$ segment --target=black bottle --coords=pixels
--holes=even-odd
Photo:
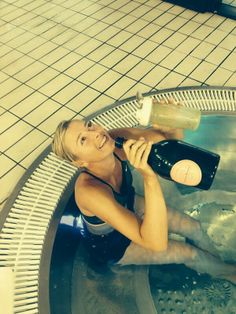
[[[164,178],[170,180],[186,185],[195,187],[204,190],[208,190],[212,184],[213,180],[215,176],[220,159],[220,155],[187,143],[180,140],[171,139],[169,140],[163,140],[157,143],[153,144],[148,160],[148,163],[154,171]],[[116,148],[122,148],[125,139],[118,137],[115,141]]]

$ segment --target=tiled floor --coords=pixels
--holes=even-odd
[[[222,3],[236,7],[236,0],[223,0]]]
[[[120,99],[135,95],[137,90],[144,92],[157,89],[181,86],[217,85],[236,86],[236,21],[213,14],[202,14],[158,0],[136,0],[132,1],[116,0],[1,0],[0,5],[0,150],[1,177],[0,190],[0,204],[2,205],[18,180],[36,157],[50,142],[55,128],[60,120],[85,116]]]

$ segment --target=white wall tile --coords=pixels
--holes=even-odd
[[[195,15],[192,19],[192,20],[201,24],[205,23],[206,21],[210,19],[212,15],[206,12],[204,13],[200,13],[199,11],[199,13]]]
[[[65,71],[66,74],[74,78],[76,78],[80,76],[83,73],[94,65],[95,65],[95,62],[86,58],[81,58],[80,60],[71,66],[67,69]]]
[[[59,89],[59,91],[67,86],[72,80],[73,79],[61,73],[56,77],[51,80],[39,89],[40,92],[49,97],[50,97],[56,93]]]
[[[224,86],[227,80],[231,77],[232,73],[232,72],[222,68],[218,68],[206,81],[205,83],[211,85],[220,86]]]
[[[37,60],[38,60],[42,59],[40,58],[46,55],[52,51],[54,51],[57,47],[57,45],[49,41],[45,42],[45,43],[38,47],[36,47],[31,51],[27,54],[29,55]]]
[[[61,107],[59,104],[51,99],[49,99],[35,109],[30,113],[24,117],[24,121],[25,121],[35,126],[39,125],[42,122],[50,116],[56,111],[60,109]]]
[[[178,30],[181,34],[182,33],[186,35],[190,35],[196,30],[200,27],[200,24],[194,21],[188,21]]]
[[[2,179],[1,177],[3,176],[13,168],[16,164],[16,162],[15,162],[11,159],[6,156],[7,155],[1,154],[0,157],[0,162],[1,166],[0,171],[0,178]]]
[[[88,58],[96,62],[98,62],[102,59],[109,55],[111,52],[115,50],[115,48],[109,45],[105,44],[104,44],[98,49],[94,51],[89,54],[88,53]]]
[[[81,82],[85,84],[89,85],[93,82],[100,78],[104,73],[108,71],[109,70],[105,67],[101,65],[97,64],[96,64],[90,68],[85,72],[77,78],[79,82]]]
[[[123,29],[131,24],[133,24],[131,23],[137,20],[137,18],[136,17],[129,15],[125,16],[124,16],[120,19],[116,21],[114,21],[116,22],[112,25],[120,29]]]
[[[65,56],[69,53],[69,50],[62,47],[58,47],[45,55],[45,56],[40,59],[41,62],[47,65],[50,65],[56,62]]]
[[[206,25],[202,25],[194,31],[191,35],[191,37],[196,38],[200,40],[203,40],[208,36],[214,31],[214,28],[210,27]]]
[[[38,74],[34,76],[34,77],[27,81],[27,85],[37,90],[38,89],[42,86],[49,82],[50,81],[57,76],[58,76],[59,72],[51,68],[46,68]]]
[[[215,45],[206,42],[202,42],[191,52],[191,56],[198,58],[202,60],[206,58],[215,48]]]
[[[223,39],[219,44],[220,47],[227,49],[231,51],[235,49],[236,47],[236,42],[235,38],[236,36],[234,35],[228,34],[228,36]]]
[[[174,34],[174,31],[166,28],[161,28],[159,31],[152,36],[150,37],[150,41],[151,40],[157,43],[161,44],[166,40],[173,34]]]
[[[140,82],[137,83],[124,94],[121,97],[121,99],[124,99],[135,96],[136,95],[138,91],[142,93],[142,94],[147,93],[150,91],[150,86],[147,85]]]
[[[170,73],[170,70],[166,68],[164,68],[160,66],[157,66],[149,72],[144,78],[142,78],[141,82],[144,84],[146,84],[152,87],[156,86],[156,85]]]
[[[229,33],[234,29],[235,29],[236,24],[235,20],[231,19],[225,19],[218,27],[218,29],[222,30]]]
[[[160,62],[160,65],[167,68],[172,70],[173,69],[187,56],[183,53],[179,52],[176,50],[177,51],[172,51],[165,59]]]
[[[176,46],[176,50],[177,50],[186,54],[191,54],[194,49],[197,49],[201,42],[200,40],[190,37],[186,38],[177,48]]]
[[[118,47],[128,40],[133,35],[129,32],[125,31],[122,31],[120,32],[106,42],[110,43],[109,44],[115,47]]]
[[[19,121],[16,123],[5,131],[5,132],[0,135],[0,151],[4,152],[7,149],[11,146],[13,145],[27,134],[33,129],[31,126],[23,121]]]
[[[186,40],[187,36],[183,34],[177,32],[172,35],[166,40],[165,40],[163,44],[168,47],[174,49],[176,48],[182,43]]]
[[[105,30],[100,33],[96,35],[96,39],[100,40],[105,42],[110,39],[120,31],[120,29],[116,27],[112,26],[114,25],[108,25],[110,26],[105,29]]]
[[[83,84],[75,80],[73,81],[72,81],[66,86],[60,90],[54,95],[51,98],[63,105],[67,103],[68,102],[82,91],[86,86]]]
[[[175,31],[180,31],[185,24],[188,23],[188,20],[184,18],[177,16],[177,17],[173,19],[170,23],[167,24],[167,28],[172,30]]]
[[[222,63],[221,62],[227,58],[230,52],[227,50],[220,47],[216,47],[205,59],[205,61],[218,65]],[[236,69],[236,62],[235,64],[235,71]]]
[[[176,73],[172,71],[162,80],[157,84],[156,88],[162,88],[160,89],[170,88],[174,88],[178,86],[183,82],[186,77],[180,74]]]
[[[154,63],[154,64],[158,64],[169,55],[172,51],[173,50],[169,48],[163,45],[164,46],[159,46],[151,53],[146,57],[146,61],[147,60]]]
[[[119,47],[119,49],[124,50],[126,52],[131,52],[133,51],[142,44],[145,40],[145,39],[139,36],[135,35],[130,38],[124,43]]]
[[[226,36],[228,34],[220,30],[216,29],[213,32],[206,37],[205,41],[211,43],[215,45],[218,45]]]
[[[191,56],[187,56],[175,69],[175,71],[186,76],[187,76],[200,64],[201,60],[198,59]]]
[[[217,67],[214,65],[204,61],[190,74],[190,78],[192,78],[199,81],[203,82],[211,75],[213,71],[215,71]]]
[[[107,56],[102,60],[100,61],[100,65],[101,64],[109,68],[113,68],[114,65],[118,63],[127,56],[127,53],[119,49],[117,49],[113,51]],[[126,64],[129,65],[129,64],[130,63]],[[131,54],[130,56],[132,56]]]
[[[236,52],[232,52],[234,53],[229,54],[222,64],[220,65],[224,68],[236,73]]]
[[[129,26],[128,24],[128,28],[127,26],[126,29],[127,31],[132,33],[135,34],[139,32],[141,30],[148,25],[149,25],[149,22],[142,19],[135,19],[135,21],[131,22]]]
[[[0,88],[0,98],[1,98],[17,88],[17,87],[21,85],[21,83],[16,80],[12,78],[10,78],[1,83]],[[3,103],[1,101],[1,105],[4,107]]]
[[[14,75],[15,76],[13,77],[22,82],[25,82],[29,80],[40,73],[47,68],[47,66],[40,62],[36,61],[35,62],[26,67]]]
[[[62,108],[54,113],[48,118],[38,126],[38,129],[49,135],[51,135],[54,133],[57,126],[62,120],[69,120],[73,118],[75,116],[75,112],[74,112],[67,108],[66,107],[62,107]]]
[[[134,55],[139,57],[144,58],[149,54],[156,49],[157,46],[156,43],[153,42],[149,40],[150,41],[147,41],[142,44],[131,53],[134,54]]]
[[[114,71],[111,70],[105,73],[101,76],[95,81],[91,84],[91,88],[92,87],[99,91],[104,91],[109,88],[109,86],[113,85],[115,82],[121,78],[121,75],[118,73]]]
[[[162,29],[158,26],[153,24],[149,24],[147,25],[143,28],[140,30],[139,30],[137,34],[142,37],[146,39],[153,35],[154,34],[159,30]]]
[[[212,15],[209,19],[208,18],[205,22],[205,26],[206,25],[216,28],[220,26],[219,25],[223,23],[226,19],[226,18],[217,14]]]
[[[75,112],[81,112],[82,110],[96,99],[99,97],[100,93],[92,88],[88,87],[82,90],[84,91],[79,92],[79,94],[69,101],[66,105],[66,107],[67,107]]]
[[[136,82],[132,79],[124,76],[123,78],[113,84],[107,91],[106,89],[106,95],[113,98],[114,99],[118,99],[130,89]]]
[[[0,133],[4,132],[7,129],[13,125],[18,121],[18,118],[14,115],[9,112],[7,112],[3,113],[0,117]]]
[[[143,60],[132,69],[128,72],[127,72],[126,76],[127,76],[137,81],[139,80],[147,74],[155,65],[153,63]]]
[[[71,66],[77,63],[81,58],[82,57],[77,54],[72,52],[70,52],[57,61],[51,65],[51,67],[61,72],[63,72]]]
[[[30,112],[32,111],[41,104],[46,101],[47,97],[40,93],[36,91],[21,101],[16,105],[10,109],[10,111],[20,118],[26,115]]]
[[[115,70],[120,73],[123,74],[127,73],[128,71],[141,61],[142,60],[138,57],[131,54],[129,54],[115,66],[114,65],[114,70]]]
[[[6,109],[5,109],[0,106],[0,115],[1,115],[6,112]],[[1,120],[1,116],[0,118]]]
[[[13,169],[3,176],[0,181],[0,187],[1,193],[0,198],[0,202],[4,201],[10,194],[12,192],[18,181],[24,173],[26,171],[20,166],[16,165]]]
[[[225,86],[231,87],[235,87],[236,85],[236,73],[232,73],[234,74],[226,81]]]
[[[33,93],[33,89],[25,85],[22,85],[20,86],[9,93],[1,99],[1,104],[3,108],[9,109],[28,96]]]
[[[43,133],[36,129],[34,129],[20,140],[14,145],[6,151],[6,155],[13,159],[14,160],[19,163],[20,161],[26,157],[29,153],[33,152],[36,147],[47,139],[47,136]]]
[[[153,22],[159,26],[165,26],[173,20],[175,19],[175,15],[171,14],[167,12],[163,13],[160,17],[159,15],[156,20]]]
[[[112,98],[104,94],[102,94],[97,98],[88,106],[83,110],[79,113],[84,116],[86,116],[85,117],[94,113],[98,110],[101,110],[114,102],[114,98]]]

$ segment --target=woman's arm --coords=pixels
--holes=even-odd
[[[143,141],[138,141],[130,140],[125,143],[125,149],[129,160],[142,174],[144,178],[145,200],[145,208],[143,220],[142,220],[132,212],[121,205],[116,201],[110,188],[101,183],[89,182],[78,189],[79,193],[76,193],[76,198],[77,204],[94,215],[95,215],[112,226],[132,241],[146,248],[156,251],[161,251],[166,250],[168,241],[168,236],[167,211],[164,199],[158,179],[147,163],[147,158],[150,152],[151,143],[148,144]]]

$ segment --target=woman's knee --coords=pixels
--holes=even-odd
[[[195,259],[197,255],[197,249],[193,246],[187,243],[183,242],[173,241],[169,241],[168,248],[169,255],[172,255],[174,261],[175,259],[176,263],[185,263],[185,261],[191,261]]]

